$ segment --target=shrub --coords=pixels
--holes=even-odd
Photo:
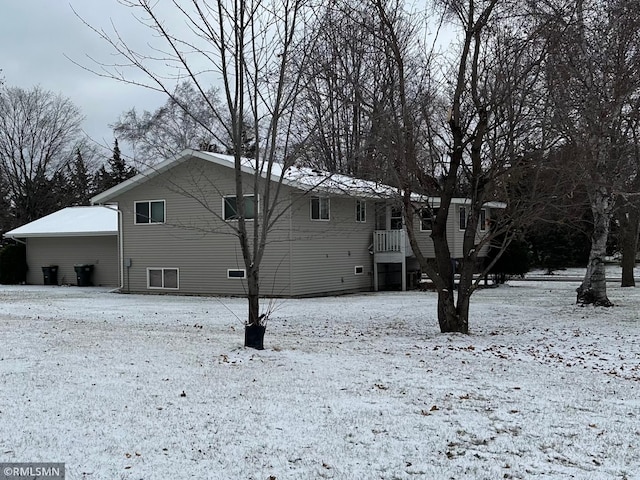
[[[0,249],[0,284],[15,284],[24,283],[26,280],[27,265],[26,260],[26,247],[22,244],[8,244]]]

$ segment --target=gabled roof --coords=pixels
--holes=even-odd
[[[328,194],[341,195],[363,198],[397,198],[402,194],[398,188],[384,184],[360,179],[346,175],[326,172],[306,167],[291,166],[283,171],[283,166],[278,163],[272,163],[271,180],[278,182],[282,176],[282,183],[291,187],[307,192],[311,191]],[[113,198],[182,163],[191,158],[196,158],[229,168],[233,169],[235,164],[234,156],[190,149],[186,149],[177,155],[164,161],[117,185],[95,196],[90,200],[94,204],[99,204],[107,202]],[[428,197],[414,193],[411,198],[417,202],[424,202],[437,207],[441,200],[437,197]],[[242,171],[251,175],[255,173],[255,160],[243,157],[241,167]],[[486,206],[492,208],[505,208],[506,204],[499,202],[487,202]],[[452,204],[469,204],[470,200],[463,198],[452,198]],[[266,166],[261,173],[262,178],[267,178]]]
[[[8,232],[4,236],[8,238],[51,237],[84,236],[100,236],[117,235],[118,229],[118,212],[111,208],[99,206],[81,206],[79,207],[68,207],[17,228]]]
[[[375,182],[358,179],[345,175],[328,173],[305,167],[292,166],[283,171],[282,164],[274,163],[272,167],[271,176],[272,181],[279,181],[282,176],[282,184],[304,191],[316,191],[326,193],[364,197],[381,198],[397,195],[398,190],[393,187]],[[196,158],[229,168],[234,168],[235,162],[234,156],[188,149],[179,154],[156,165],[125,181],[95,196],[91,200],[93,204],[104,203],[117,196],[178,165],[191,158]],[[242,158],[242,168],[244,172],[253,175],[255,171],[255,159]],[[267,178],[266,166],[261,173],[262,178]]]

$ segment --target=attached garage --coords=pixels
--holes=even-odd
[[[100,206],[66,208],[6,233],[5,237],[13,239],[26,245],[27,270],[27,283],[37,285],[49,284],[66,285],[77,285],[80,278],[80,285],[119,286],[118,251],[118,214],[116,210]]]

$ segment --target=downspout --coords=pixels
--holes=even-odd
[[[120,284],[118,288],[110,291],[119,291],[121,292],[124,288],[124,254],[123,250],[122,229],[123,224],[122,215],[122,211],[118,208],[112,208],[112,206],[105,204],[99,204],[100,206],[111,209],[116,211],[118,215],[118,232],[117,236],[118,240],[118,259],[119,263],[118,266],[119,270]]]
[[[294,201],[292,192],[290,191],[288,196],[289,198],[289,230],[288,234],[289,244],[289,257],[288,261],[289,265],[289,296],[293,297],[293,246],[293,237],[292,239],[293,231],[293,201]]]

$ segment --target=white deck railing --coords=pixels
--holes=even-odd
[[[374,253],[393,252],[405,252],[405,234],[404,230],[375,230],[373,239],[374,249]]]

